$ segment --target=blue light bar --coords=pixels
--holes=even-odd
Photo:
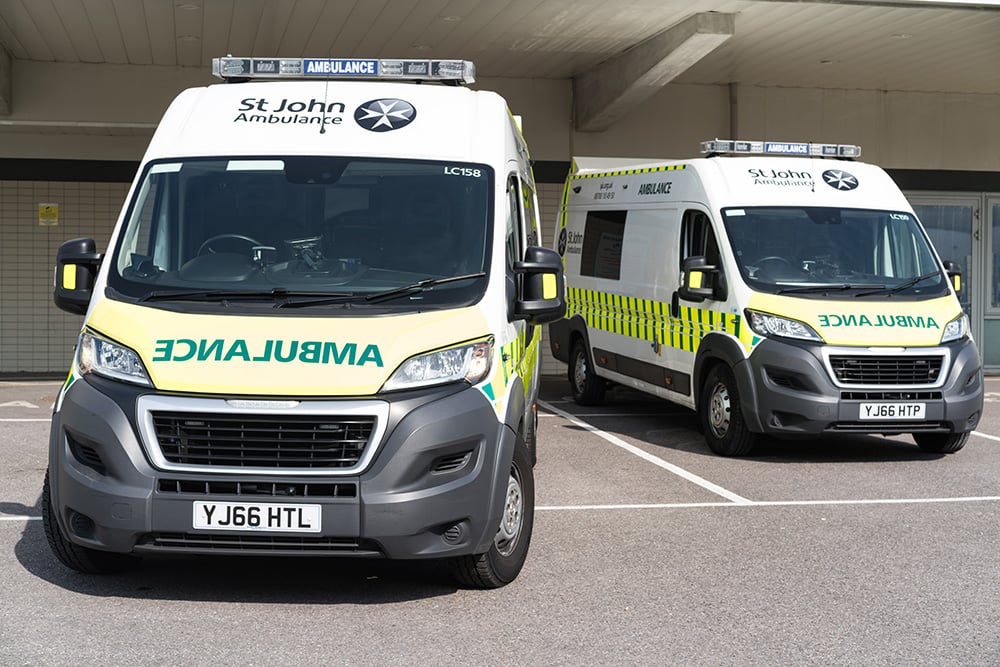
[[[469,84],[475,82],[475,67],[471,61],[457,60],[381,59],[306,58],[248,58],[227,56],[213,59],[212,74],[224,80],[240,80],[264,78],[309,78],[422,80]]]
[[[858,158],[861,154],[861,147],[856,145],[797,142],[774,142],[731,140],[715,140],[701,142],[701,154],[773,155],[819,157]]]

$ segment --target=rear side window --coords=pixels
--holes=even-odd
[[[623,210],[616,211],[589,211],[586,217],[580,267],[581,275],[607,279],[620,280],[622,248],[627,212]]]

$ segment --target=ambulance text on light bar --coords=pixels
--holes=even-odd
[[[255,78],[306,78],[310,77],[425,80],[470,84],[475,81],[475,67],[471,61],[455,60],[379,59],[301,58],[246,58],[229,56],[220,58],[213,58],[212,74],[225,80],[233,79],[240,80]]]
[[[861,146],[851,145],[816,143],[775,142],[728,140],[715,140],[701,142],[701,153],[706,154],[726,153],[731,154],[761,154],[793,156],[856,158],[861,156]]]

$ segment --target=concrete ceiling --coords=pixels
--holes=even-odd
[[[668,82],[992,94],[1000,93],[1000,1],[964,2],[897,0],[892,2],[743,0],[0,0],[0,67],[16,71],[17,61],[130,65],[169,68],[208,68],[212,58],[219,55],[454,58],[474,60],[479,78],[503,77],[572,79],[581,103],[605,108],[617,99],[634,101]],[[588,119],[596,128],[613,120],[591,113]],[[0,115],[6,101],[0,84]]]

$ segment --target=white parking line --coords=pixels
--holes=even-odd
[[[578,511],[652,509],[671,509],[721,507],[774,507],[799,506],[869,505],[935,504],[950,503],[993,502],[1000,501],[1000,496],[983,496],[981,497],[920,498],[898,499],[869,499],[778,501],[747,501],[743,503],[720,502],[710,503],[671,503],[637,504],[580,505],[560,506],[535,506],[537,511]]]
[[[37,516],[17,515],[7,515],[3,516],[0,516],[0,521],[28,521],[41,520],[42,517]]]
[[[636,447],[613,435],[601,430],[569,413],[559,409],[543,401],[539,401],[540,406],[563,417],[575,425],[594,434],[612,444],[629,452],[711,492],[726,498],[732,503],[742,505],[752,504],[752,501],[742,497],[677,466]]]
[[[972,434],[980,437],[1000,442],[1000,437],[995,436],[979,432],[980,431],[973,431]]]
[[[642,413],[589,413],[576,415],[581,418],[588,417],[656,417],[669,416],[676,413],[657,412],[657,413],[650,412]],[[540,416],[547,417],[556,417],[561,416],[556,414],[549,414],[541,413]]]
[[[20,418],[22,419],[14,418],[5,418],[0,420],[0,422],[51,422],[51,418]]]

